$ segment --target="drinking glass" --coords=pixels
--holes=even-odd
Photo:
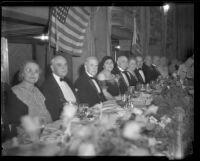
[[[87,117],[88,113],[89,105],[86,103],[82,103],[78,105],[80,106],[78,108],[79,112],[83,112]]]
[[[128,89],[129,93],[132,94],[134,93],[135,87],[136,86],[130,86]]]
[[[143,85],[142,83],[141,88],[140,90],[143,91],[145,90],[144,83]]]
[[[123,94],[121,97],[123,98],[121,98],[123,102],[126,102],[127,100],[127,94]]]
[[[137,83],[136,88],[137,91],[140,91],[141,87],[141,84],[139,83]]]

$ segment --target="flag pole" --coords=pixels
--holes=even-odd
[[[51,34],[51,30],[50,32],[51,28],[51,20],[52,12],[53,8],[51,7],[49,7],[48,23],[48,35],[49,39],[48,37],[48,43],[46,47],[45,63],[45,75],[46,79],[48,76],[48,72],[47,74],[48,70],[48,65],[50,61],[51,57],[51,52],[50,54],[51,50],[50,43]]]
[[[130,48],[130,53],[132,56],[132,47],[133,41],[134,31],[132,31],[131,43]],[[134,23],[134,21],[132,22]],[[134,24],[132,25],[134,26]],[[133,14],[132,15],[133,17]]]

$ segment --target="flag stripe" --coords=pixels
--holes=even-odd
[[[83,42],[81,43],[75,42],[74,40],[70,39],[64,35],[60,33],[58,35],[60,36],[58,37],[60,42],[61,40],[64,44],[65,43],[67,44],[65,45],[72,46],[75,48],[81,48],[83,46]],[[52,32],[52,37],[55,38],[56,36],[55,32]]]
[[[59,35],[60,35],[67,38],[72,40],[73,41],[77,43],[81,43],[84,41],[79,39],[78,39],[71,35],[65,32],[62,32],[60,29]],[[52,35],[53,33],[55,37],[55,35],[56,33],[57,35],[56,30],[55,28],[51,28]]]
[[[59,40],[58,44],[59,43],[58,47],[63,49],[69,52],[79,53],[77,54],[82,53],[82,50],[76,49],[71,48],[73,47],[67,46],[61,42]],[[51,36],[51,42],[54,44],[56,44],[55,39],[54,40]]]
[[[80,11],[82,9],[75,7],[71,7],[71,11],[75,14],[82,19],[82,21],[86,22],[87,24],[87,19],[89,18],[85,17],[84,16],[81,12],[80,14]],[[79,9],[79,10],[78,11],[78,9]],[[85,16],[86,16],[86,15],[85,14]]]
[[[56,21],[55,17],[52,17],[52,22],[56,24],[54,25],[57,25],[57,28],[58,30],[63,32],[64,34],[65,32],[68,33],[76,38],[81,40],[82,39],[85,37],[79,35],[73,31],[72,31],[65,25],[64,25],[58,21]]]
[[[73,27],[83,33],[85,33],[86,29],[84,29],[75,23],[73,22],[74,21],[68,18],[66,21],[67,24]]]
[[[69,19],[75,23],[80,27],[84,29],[85,27],[86,26],[81,23],[76,19],[72,16],[70,15],[69,14],[67,19]]]
[[[82,9],[84,13],[85,11],[85,14],[89,16],[90,14],[90,8],[88,7],[83,7]]]
[[[75,7],[75,9],[78,13],[79,12],[80,15],[81,13],[82,17],[83,15],[86,20],[87,22],[89,18],[89,15],[83,11],[83,8]]]
[[[78,21],[79,22],[86,27],[88,24],[88,23],[83,20],[75,13],[70,9],[68,14]]]

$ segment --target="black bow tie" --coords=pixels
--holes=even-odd
[[[60,78],[60,81],[65,81],[65,79],[64,78]]]
[[[138,68],[138,70],[142,70],[142,68]]]

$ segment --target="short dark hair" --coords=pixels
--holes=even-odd
[[[112,61],[115,67],[115,63],[112,57],[110,56],[104,56],[99,64],[98,69],[98,73],[103,70],[103,68],[105,61],[109,60],[113,60]]]

